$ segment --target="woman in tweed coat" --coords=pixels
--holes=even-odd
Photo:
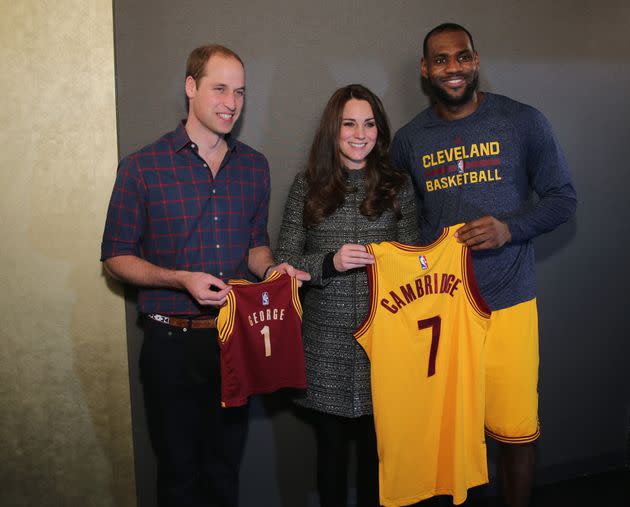
[[[363,245],[367,243],[394,240],[415,245],[418,237],[414,192],[408,177],[393,169],[389,162],[390,129],[381,101],[362,85],[350,85],[336,91],[328,102],[313,141],[306,171],[297,175],[288,196],[275,259],[311,273],[312,280],[305,286],[303,331],[308,387],[306,396],[296,402],[313,411],[317,441],[318,487],[322,507],[347,505],[348,441],[357,438],[357,506],[378,506],[378,462],[372,413],[369,360],[351,333],[362,323],[368,311],[369,293],[365,266],[374,261]]]

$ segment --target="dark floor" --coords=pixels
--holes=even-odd
[[[630,470],[624,469],[592,475],[579,477],[574,479],[536,487],[533,492],[529,507],[630,507]],[[492,496],[488,488],[482,487],[470,491],[469,498],[462,506],[466,507],[503,507],[502,499]],[[444,507],[451,506],[450,496],[431,499],[415,505],[419,507]]]
[[[566,505],[575,506],[621,506],[630,507],[630,470],[620,470],[596,475],[586,476],[540,487],[535,489],[532,499],[531,507],[546,507]]]

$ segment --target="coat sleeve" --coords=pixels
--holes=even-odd
[[[308,231],[303,222],[303,212],[306,195],[306,182],[304,176],[301,172],[296,176],[289,193],[286,203],[276,250],[273,255],[277,262],[287,262],[297,268],[308,272],[311,276],[310,285],[323,285],[322,268],[324,257],[328,252],[307,253],[307,245]]]

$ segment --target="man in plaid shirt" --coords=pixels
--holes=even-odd
[[[189,108],[188,117],[176,129],[121,161],[109,206],[102,245],[101,259],[107,272],[116,279],[139,287],[138,303],[145,335],[139,361],[150,434],[158,460],[158,494],[161,506],[237,506],[238,472],[247,425],[247,408],[220,409],[220,371],[215,317],[230,288],[224,281],[230,278],[264,278],[274,270],[305,280],[311,277],[287,264],[275,265],[269,246],[267,223],[270,184],[268,164],[263,155],[229,136],[244,104],[245,82],[243,62],[237,54],[221,45],[208,45],[193,50],[188,59],[185,86]]]

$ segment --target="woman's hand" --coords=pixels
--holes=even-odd
[[[366,266],[374,263],[374,258],[372,254],[368,253],[364,245],[352,244],[345,244],[336,252],[333,258],[333,262],[335,269],[339,272],[344,272],[350,269],[365,267]]]

